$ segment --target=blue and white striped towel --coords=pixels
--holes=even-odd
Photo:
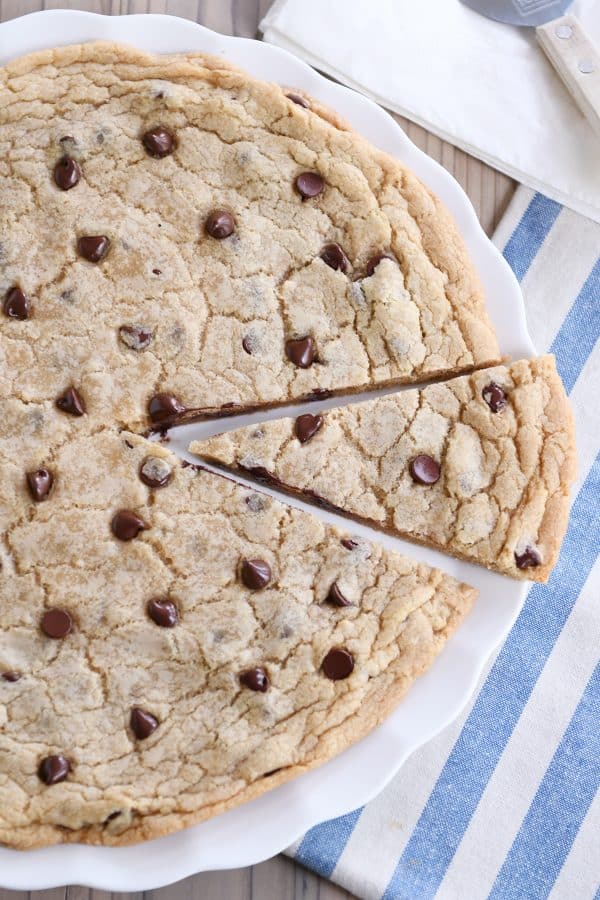
[[[523,610],[501,650],[487,670],[471,703],[460,719],[411,757],[381,795],[360,810],[313,828],[289,851],[298,861],[363,898],[391,900],[480,900],[487,897],[497,900],[591,900],[600,898],[600,654],[600,353],[600,226],[523,187],[519,189],[494,238],[522,284],[530,330],[539,351],[552,351],[575,412],[579,458],[579,472],[568,531],[558,563],[548,584],[531,587]]]

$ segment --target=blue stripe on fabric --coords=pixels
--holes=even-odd
[[[503,255],[510,265],[519,281],[523,278],[562,209],[561,205],[537,192],[531,200],[526,210],[504,248]]]
[[[309,830],[304,837],[294,857],[296,861],[310,868],[322,877],[330,878],[342,853],[355,827],[364,807],[345,815],[318,825]]]
[[[596,459],[573,505],[569,527],[558,562],[547,585],[536,584],[529,592],[525,605],[492,668],[435,785],[383,896],[383,900],[396,900],[403,897],[424,899],[434,897],[508,740],[567,618],[576,602],[600,549],[600,506],[596,501],[600,493],[600,453]]]
[[[544,900],[549,894],[595,795],[598,782],[598,769],[600,757],[600,731],[598,724],[600,713],[600,662],[588,684],[539,787],[517,835],[492,888],[488,900]]]
[[[550,349],[557,357],[557,368],[567,392],[571,391],[600,334],[600,257],[592,270],[557,334]]]

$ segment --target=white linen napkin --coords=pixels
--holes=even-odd
[[[278,0],[261,23],[264,38],[295,53],[319,69],[370,96],[380,104],[423,125],[432,132],[562,204],[600,222],[600,141],[576,106],[536,42],[531,30],[499,24],[475,13],[455,0],[294,0]],[[576,14],[593,40],[600,45],[600,0],[575,0],[568,11]]]

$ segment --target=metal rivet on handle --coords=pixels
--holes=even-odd
[[[592,60],[581,60],[578,65],[579,71],[584,74],[589,74],[595,71],[595,66]]]
[[[573,31],[571,26],[564,24],[558,26],[555,30],[556,36],[560,39],[566,40],[572,37]]]

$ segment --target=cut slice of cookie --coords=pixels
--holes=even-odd
[[[0,587],[0,843],[23,848],[62,842],[125,844],[169,833],[235,806],[327,760],[369,732],[389,714],[419,674],[429,666],[473,603],[477,591],[436,570],[363,540],[353,540],[314,517],[225,478],[182,463],[159,444],[109,430],[65,443],[52,457],[53,490],[44,502],[35,501],[21,478],[22,519],[7,529]]]
[[[454,555],[517,578],[546,581],[556,561],[568,519],[570,486],[575,476],[576,460],[572,412],[552,356],[482,370],[450,381],[292,419],[284,418],[242,428],[191,445],[190,449],[207,460],[235,469],[398,535],[442,549]]]
[[[431,379],[499,361],[499,352],[476,273],[455,225],[445,208],[402,164],[288,96],[279,86],[258,81],[217,58],[158,57],[111,43],[92,43],[33,54],[0,69],[0,120],[4,165],[0,171],[2,262],[0,285],[0,387],[25,404],[53,404],[74,388],[92,427],[109,420],[132,429],[288,402],[296,399]],[[65,400],[64,413],[77,415]]]

